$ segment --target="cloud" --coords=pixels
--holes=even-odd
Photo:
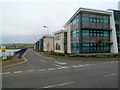
[[[96,0],[98,1],[93,3],[94,0],[33,0],[2,0],[0,4],[2,10],[0,13],[1,18],[0,19],[2,33],[3,39],[3,43],[7,43],[20,42],[24,43],[25,42],[29,42],[33,43],[35,40],[34,38],[38,37],[38,38],[44,34],[48,33],[46,32],[48,31],[43,28],[43,25],[47,25],[49,28],[49,30],[50,34],[63,28],[64,25],[69,19],[77,10],[80,7],[91,8],[96,9],[105,10],[109,8],[113,8],[117,9],[117,0],[103,0],[107,2],[103,2],[100,0]]]

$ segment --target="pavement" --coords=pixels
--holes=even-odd
[[[25,54],[24,53],[23,60],[27,62],[25,62],[21,64],[5,68],[2,68],[2,73],[0,73],[2,76],[2,88],[31,88],[31,90],[38,88],[118,88],[118,65],[119,61],[79,61],[67,60],[59,59],[47,58],[39,53],[40,52],[36,52],[30,49],[29,48]]]

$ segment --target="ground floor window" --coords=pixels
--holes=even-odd
[[[71,49],[74,50],[78,50],[79,48],[79,43],[72,43],[71,45]]]
[[[89,43],[85,44],[86,43],[82,44],[82,49],[85,50],[109,50],[110,49],[110,45],[107,43],[108,44],[104,43],[99,44],[97,43]]]
[[[58,45],[58,43],[56,43],[56,50],[61,50],[61,45]]]

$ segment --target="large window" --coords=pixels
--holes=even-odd
[[[61,38],[61,36],[59,35],[55,37],[55,40],[60,40]]]
[[[85,36],[89,36],[89,30],[82,30],[82,35]]]
[[[109,32],[108,31],[104,31],[104,36],[109,36]]]
[[[79,43],[72,43],[71,45],[71,49],[74,50],[78,50],[79,48]]]
[[[82,17],[82,21],[85,22],[86,22],[99,23],[109,24],[109,20],[107,19],[94,18],[86,17]]]
[[[110,49],[110,48],[109,44],[104,44],[104,49]]]
[[[89,44],[83,44],[83,45],[82,49],[85,50],[89,50]]]
[[[71,31],[71,37],[73,38],[77,36],[79,36],[79,30],[77,29],[73,31]]]
[[[80,21],[78,20],[80,19],[77,18],[73,19],[70,23],[70,25],[74,25]]]
[[[82,17],[82,21],[89,22],[89,18],[87,17]]]
[[[61,50],[61,45],[58,45],[58,43],[56,43],[56,50]]]
[[[110,35],[109,31],[96,30],[82,30],[82,35],[85,36],[109,36]]]
[[[115,21],[115,24],[119,24],[120,22],[119,21]]]
[[[82,49],[85,50],[106,50],[110,49],[110,45],[109,44],[101,43],[102,44],[94,43],[86,43],[88,44],[85,43],[83,44],[82,45]]]
[[[107,24],[109,23],[109,20],[108,19],[104,19],[104,23]]]

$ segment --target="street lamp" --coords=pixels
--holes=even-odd
[[[49,29],[46,25],[42,26],[47,29],[48,41],[47,47],[48,51],[48,55],[49,53]]]
[[[49,35],[49,29],[46,25],[42,26],[47,29],[47,35]]]

